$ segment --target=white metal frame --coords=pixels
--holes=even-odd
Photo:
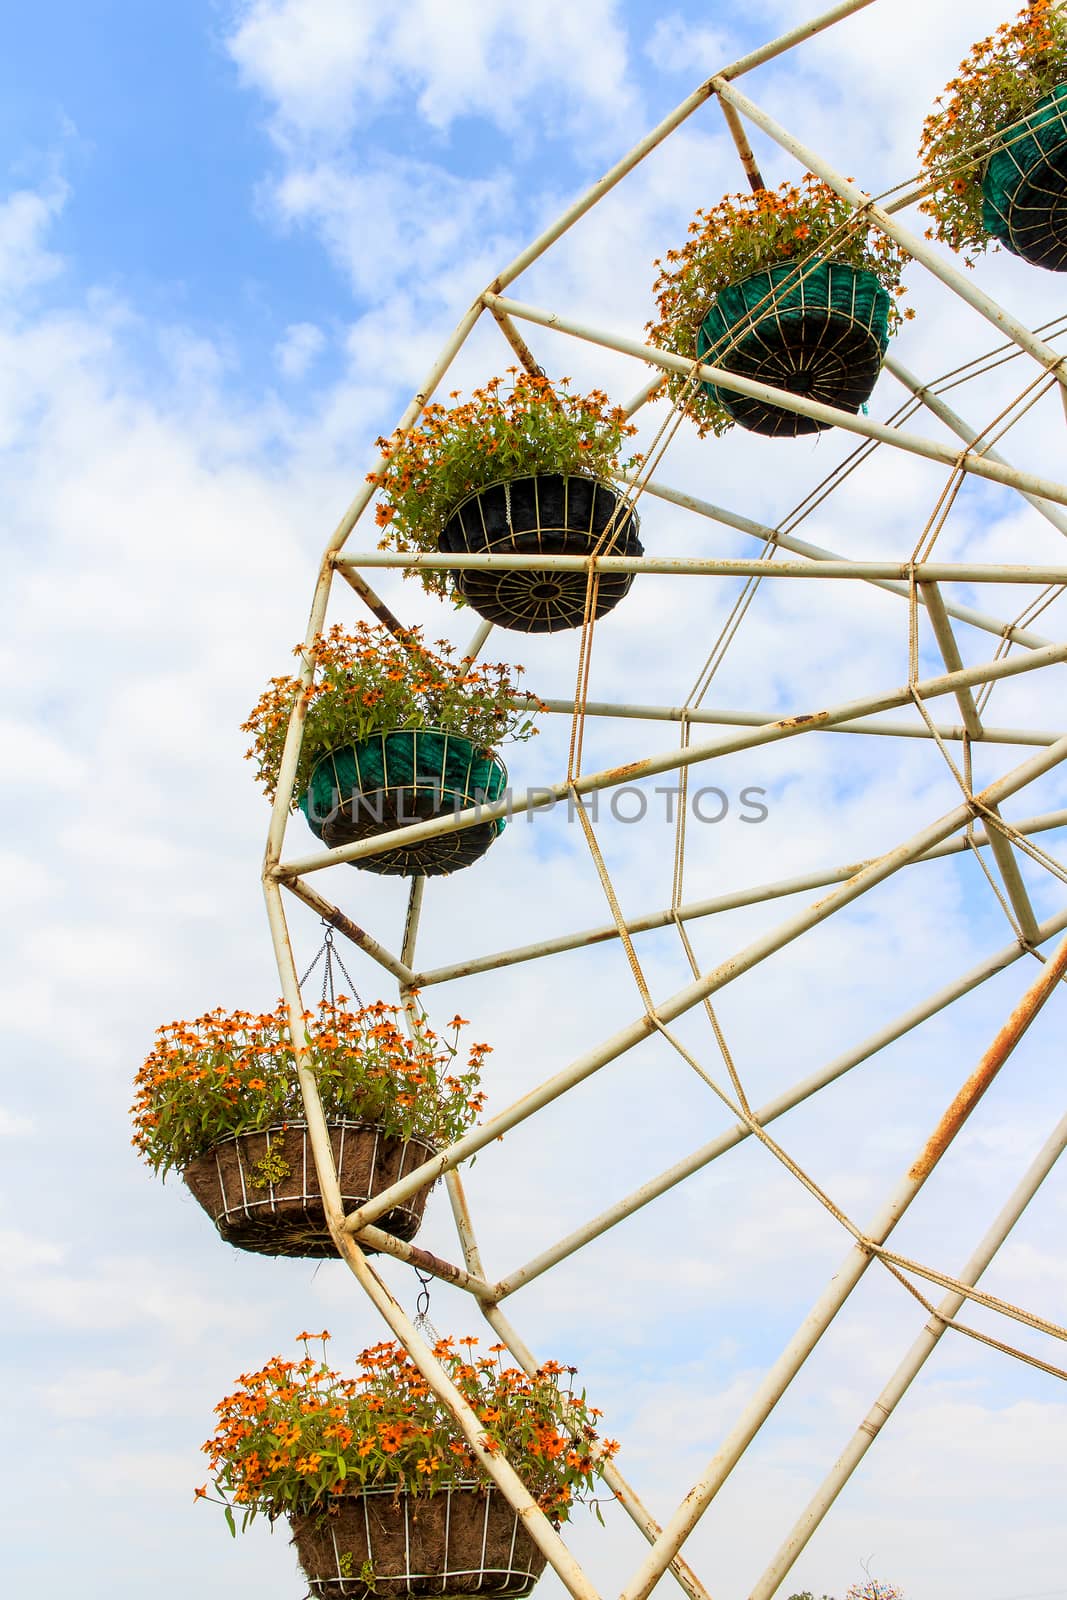
[[[922,1297],[913,1279],[947,1286],[922,1332],[751,1593],[750,1600],[769,1600],[907,1387],[968,1299],[1063,1338],[1064,1329],[982,1293],[974,1286],[1067,1144],[1067,1118],[1060,1122],[957,1278],[893,1254],[885,1241],[1067,969],[1067,938],[1047,960],[1039,948],[1067,928],[1067,909],[1039,923],[1017,865],[1023,842],[1067,822],[1067,810],[1035,816],[1006,831],[998,805],[1067,759],[1067,732],[990,727],[981,721],[972,688],[1067,663],[1067,646],[943,596],[940,585],[953,582],[1013,584],[1034,590],[1067,583],[1067,562],[1034,566],[852,560],[653,480],[640,490],[772,544],[795,559],[718,560],[653,556],[599,558],[399,555],[372,550],[348,553],[347,543],[374,494],[364,483],[326,545],[311,604],[306,644],[322,629],[335,576],[343,579],[379,619],[392,617],[366,578],[377,568],[555,568],[877,585],[922,607],[943,656],[945,672],[832,707],[775,718],[736,708],[706,711],[585,701],[584,715],[717,727],[718,731],[618,768],[554,782],[513,800],[394,830],[379,839],[283,858],[283,842],[301,743],[303,709],[298,704],[289,727],[266,848],[263,881],[274,948],[290,1015],[313,1150],[333,1240],[361,1287],[455,1417],[483,1468],[518,1512],[570,1594],[594,1600],[598,1591],[505,1460],[485,1448],[479,1423],[356,1239],[466,1290],[519,1362],[533,1368],[537,1360],[500,1308],[508,1297],[747,1138],[758,1137],[783,1158],[765,1127],[969,991],[1025,957],[1038,967],[1011,1015],[881,1209],[863,1230],[837,1214],[850,1236],[848,1255],[684,1500],[661,1524],[611,1463],[606,1479],[649,1543],[648,1555],[624,1588],[622,1600],[643,1600],[668,1572],[693,1600],[707,1600],[707,1590],[683,1557],[686,1538],[872,1261],[878,1261]],[[1024,760],[886,853],[705,900],[423,971],[415,963],[424,880],[413,880],[401,951],[395,955],[308,881],[323,868],[522,808],[536,814],[551,802],[690,767],[733,752],[820,733],[916,738],[1028,747]],[[459,1171],[460,1163],[658,1031],[678,1047],[667,1025],[905,867],[966,849],[989,855],[1018,935],[1001,950],[762,1107],[752,1110],[681,1052],[737,1115],[736,1124],[526,1262],[494,1279],[481,1258]],[[322,1110],[300,1041],[301,996],[285,912],[286,893],[318,912],[408,991],[598,944],[656,928],[813,890],[820,895],[674,994],[648,1001],[642,1014],[352,1214],[344,1215]],[[398,422],[413,425],[478,321],[488,312],[525,367],[540,370],[518,325],[545,328],[671,372],[688,372],[694,363],[509,297],[509,286],[698,109],[717,98],[750,181],[760,180],[744,128],[749,123],[821,177],[1013,344],[1051,382],[1067,388],[1065,359],[896,218],[921,189],[883,209],[735,87],[743,75],[873,2],[847,0],[712,76],[495,278],[465,314]],[[890,356],[885,366],[912,397],[960,438],[961,448],[704,366],[700,378],[835,425],[861,438],[1017,491],[1063,534],[1067,529],[1067,484],[1013,467],[939,397]],[[431,1177],[446,1176],[462,1262],[448,1262],[384,1234],[374,1222]],[[1001,641],[991,660],[964,668],[952,622],[983,629]],[[924,708],[948,695],[959,718],[933,722]],[[884,713],[907,706],[925,713],[922,721],[887,721]],[[637,395],[630,412],[649,400],[655,380]],[[490,631],[486,624],[471,643],[476,653]],[[555,701],[551,710],[572,713],[573,702]]]

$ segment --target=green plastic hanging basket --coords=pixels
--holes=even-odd
[[[786,262],[750,275],[718,293],[698,335],[698,358],[729,371],[855,414],[872,393],[888,343],[891,298],[875,273],[836,262],[822,262],[813,267]],[[707,383],[704,391],[744,429],[771,436],[795,436],[821,431],[831,425]]]
[[[338,748],[323,756],[314,767],[306,792],[298,802],[316,836],[329,848],[360,841],[411,824],[448,815],[501,798],[507,786],[507,770],[498,757],[459,735],[432,729],[413,729],[382,733]],[[506,825],[500,818],[353,861],[351,865],[381,874],[403,876],[448,874],[479,860]]]
[[[1042,98],[1025,117],[1005,132],[1009,142],[990,156],[982,181],[983,227],[1013,253],[1032,264],[1054,271],[1067,271],[1067,84],[1061,84],[1050,94]]]

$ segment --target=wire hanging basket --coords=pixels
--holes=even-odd
[[[1039,100],[1027,116],[1011,128],[1009,141],[989,157],[982,180],[983,224],[988,233],[1028,263],[1056,271],[1067,271],[1067,82]]]
[[[243,1134],[221,1141],[187,1165],[181,1175],[193,1196],[211,1218],[223,1240],[237,1248],[261,1255],[322,1259],[337,1255],[330,1235],[306,1124],[292,1123]],[[377,1124],[346,1120],[327,1124],[345,1210],[361,1206],[436,1154],[434,1147],[418,1139],[407,1140],[386,1136]],[[409,1242],[418,1232],[432,1183],[378,1219],[376,1225],[397,1238]]]
[[[438,539],[441,552],[453,554],[545,555],[549,556],[642,555],[637,516],[616,489],[599,479],[573,475],[539,474],[494,483],[469,496],[454,509]],[[461,570],[455,574],[454,587],[481,617],[505,628],[528,633],[554,632],[583,625],[588,579],[585,571],[513,570]],[[601,573],[593,613],[597,620],[614,609],[629,591],[634,577],[632,573]]]
[[[315,766],[306,792],[298,801],[313,832],[330,848],[367,839],[417,822],[435,819],[499,799],[507,787],[507,770],[499,757],[460,735],[432,729],[410,729],[378,734],[328,752]],[[387,876],[444,875],[470,865],[482,857],[505,826],[503,817],[353,861],[354,866]]]
[[[529,1593],[546,1566],[546,1557],[533,1542],[519,1516],[495,1487],[464,1481],[427,1495],[414,1495],[388,1487],[338,1497],[327,1511],[290,1515],[293,1540],[312,1595],[328,1600],[385,1600],[393,1595],[414,1597],[484,1595],[519,1597]]]
[[[875,273],[837,262],[821,262],[814,266],[783,263],[752,274],[718,293],[698,332],[698,359],[746,377],[855,414],[872,393],[888,343],[890,296]],[[705,392],[744,429],[782,438],[822,431],[832,425],[706,383]]]

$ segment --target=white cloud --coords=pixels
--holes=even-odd
[[[0,1106],[0,1138],[23,1138],[32,1134],[35,1128],[35,1122],[31,1117],[13,1112]]]
[[[691,82],[701,76],[706,76],[726,65],[740,53],[735,40],[725,29],[690,25],[677,11],[658,17],[644,48],[644,53],[660,71],[672,73],[684,73]]]
[[[46,731],[24,723],[20,724],[6,718],[0,720],[0,737],[9,753],[11,764],[8,782],[33,788],[43,785],[64,790],[74,789],[85,782],[85,765],[57,739]]]
[[[45,248],[43,241],[52,222],[62,209],[67,197],[67,186],[57,181],[40,190],[21,190],[8,195],[0,206],[0,296],[11,296],[53,279],[62,271],[63,263],[59,256]]]
[[[275,359],[283,376],[295,380],[303,377],[325,345],[325,335],[317,325],[305,322],[288,325],[282,340],[275,347]]]
[[[484,118],[531,154],[536,135],[571,136],[587,162],[627,140],[636,108],[624,33],[615,20],[615,0],[596,0],[579,10],[562,0],[545,0],[532,11],[495,1],[457,0],[446,7],[422,0],[401,9],[379,2],[355,9],[334,0],[256,0],[238,12],[228,46],[244,84],[265,96],[282,169],[260,186],[261,207],[282,225],[312,228],[361,298],[382,304],[398,286],[417,305],[448,304],[472,297],[514,247],[509,236],[537,212],[541,173],[504,172],[499,138],[480,139],[472,174],[469,155],[453,151],[447,138],[455,122]],[[399,109],[421,134],[405,155],[388,154],[372,131],[375,117]],[[597,59],[592,69],[584,47],[593,29],[598,37]]]
[[[593,0],[579,9],[563,0],[539,0],[537,7],[516,7],[499,0],[454,0],[446,7],[424,0],[399,8],[378,0],[354,7],[341,0],[254,0],[239,11],[228,46],[245,83],[263,93],[276,106],[280,137],[336,145],[383,106],[402,100],[433,129],[446,130],[458,117],[485,116],[504,129],[515,130],[532,111],[543,127],[562,116],[565,123],[619,121],[632,106],[633,92],[626,78],[626,41],[612,0]],[[596,67],[591,67],[586,46],[591,36],[597,37]]]
[[[416,299],[440,299],[439,273],[469,253],[497,250],[510,221],[507,204],[511,188],[505,177],[476,181],[464,180],[427,163],[395,160],[352,169],[339,162],[292,167],[271,191],[272,203],[284,225],[311,225],[360,295],[373,301],[388,298],[398,283],[409,283]],[[470,279],[469,297],[478,292],[482,282]]]
[[[372,7],[353,7],[344,0],[255,0],[240,11],[238,24],[227,45],[246,82],[271,98],[277,105],[282,124],[302,132],[342,138],[357,119],[360,106],[375,107],[386,97],[390,86],[386,68],[374,45],[383,14]]]

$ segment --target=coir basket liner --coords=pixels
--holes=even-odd
[[[984,228],[1009,250],[1030,263],[1056,271],[1067,271],[1067,84],[1063,84],[1037,102],[1027,116],[1005,133],[1006,144],[990,156],[982,181]]]
[[[223,1240],[239,1248],[259,1254],[292,1257],[325,1258],[337,1255],[327,1225],[306,1125],[292,1123],[223,1140],[187,1165],[182,1175],[193,1196],[213,1220]],[[345,1121],[329,1124],[330,1139],[346,1210],[365,1203],[436,1154],[434,1148],[422,1141],[386,1137],[377,1125]],[[378,1220],[376,1226],[408,1242],[419,1230],[430,1184]]]
[[[591,477],[542,474],[493,483],[467,498],[454,509],[439,537],[439,548],[444,553],[516,555],[643,555],[636,516],[612,486]],[[554,632],[583,624],[587,587],[586,571],[516,570],[460,570],[455,574],[454,587],[483,618],[506,628],[531,633]],[[633,573],[601,573],[593,612],[598,619],[612,610],[631,588]]]
[[[314,833],[331,848],[496,800],[505,792],[508,772],[498,757],[456,734],[423,728],[379,734],[329,752],[315,765],[306,793],[298,801]],[[444,875],[479,860],[506,825],[500,818],[357,860],[352,865],[386,875]]]
[[[511,1597],[526,1596],[545,1567],[546,1559],[533,1542],[515,1511],[496,1488],[459,1484],[419,1497],[385,1488],[337,1498],[329,1511],[291,1515],[293,1537],[312,1595],[343,1600],[385,1600],[393,1595],[419,1597],[480,1594]]]
[[[835,262],[821,262],[813,266],[783,263],[746,277],[718,293],[698,333],[698,357],[709,364],[855,414],[873,391],[888,342],[889,294],[874,273]],[[704,389],[741,427],[770,436],[796,436],[822,430],[832,425],[708,384]]]

